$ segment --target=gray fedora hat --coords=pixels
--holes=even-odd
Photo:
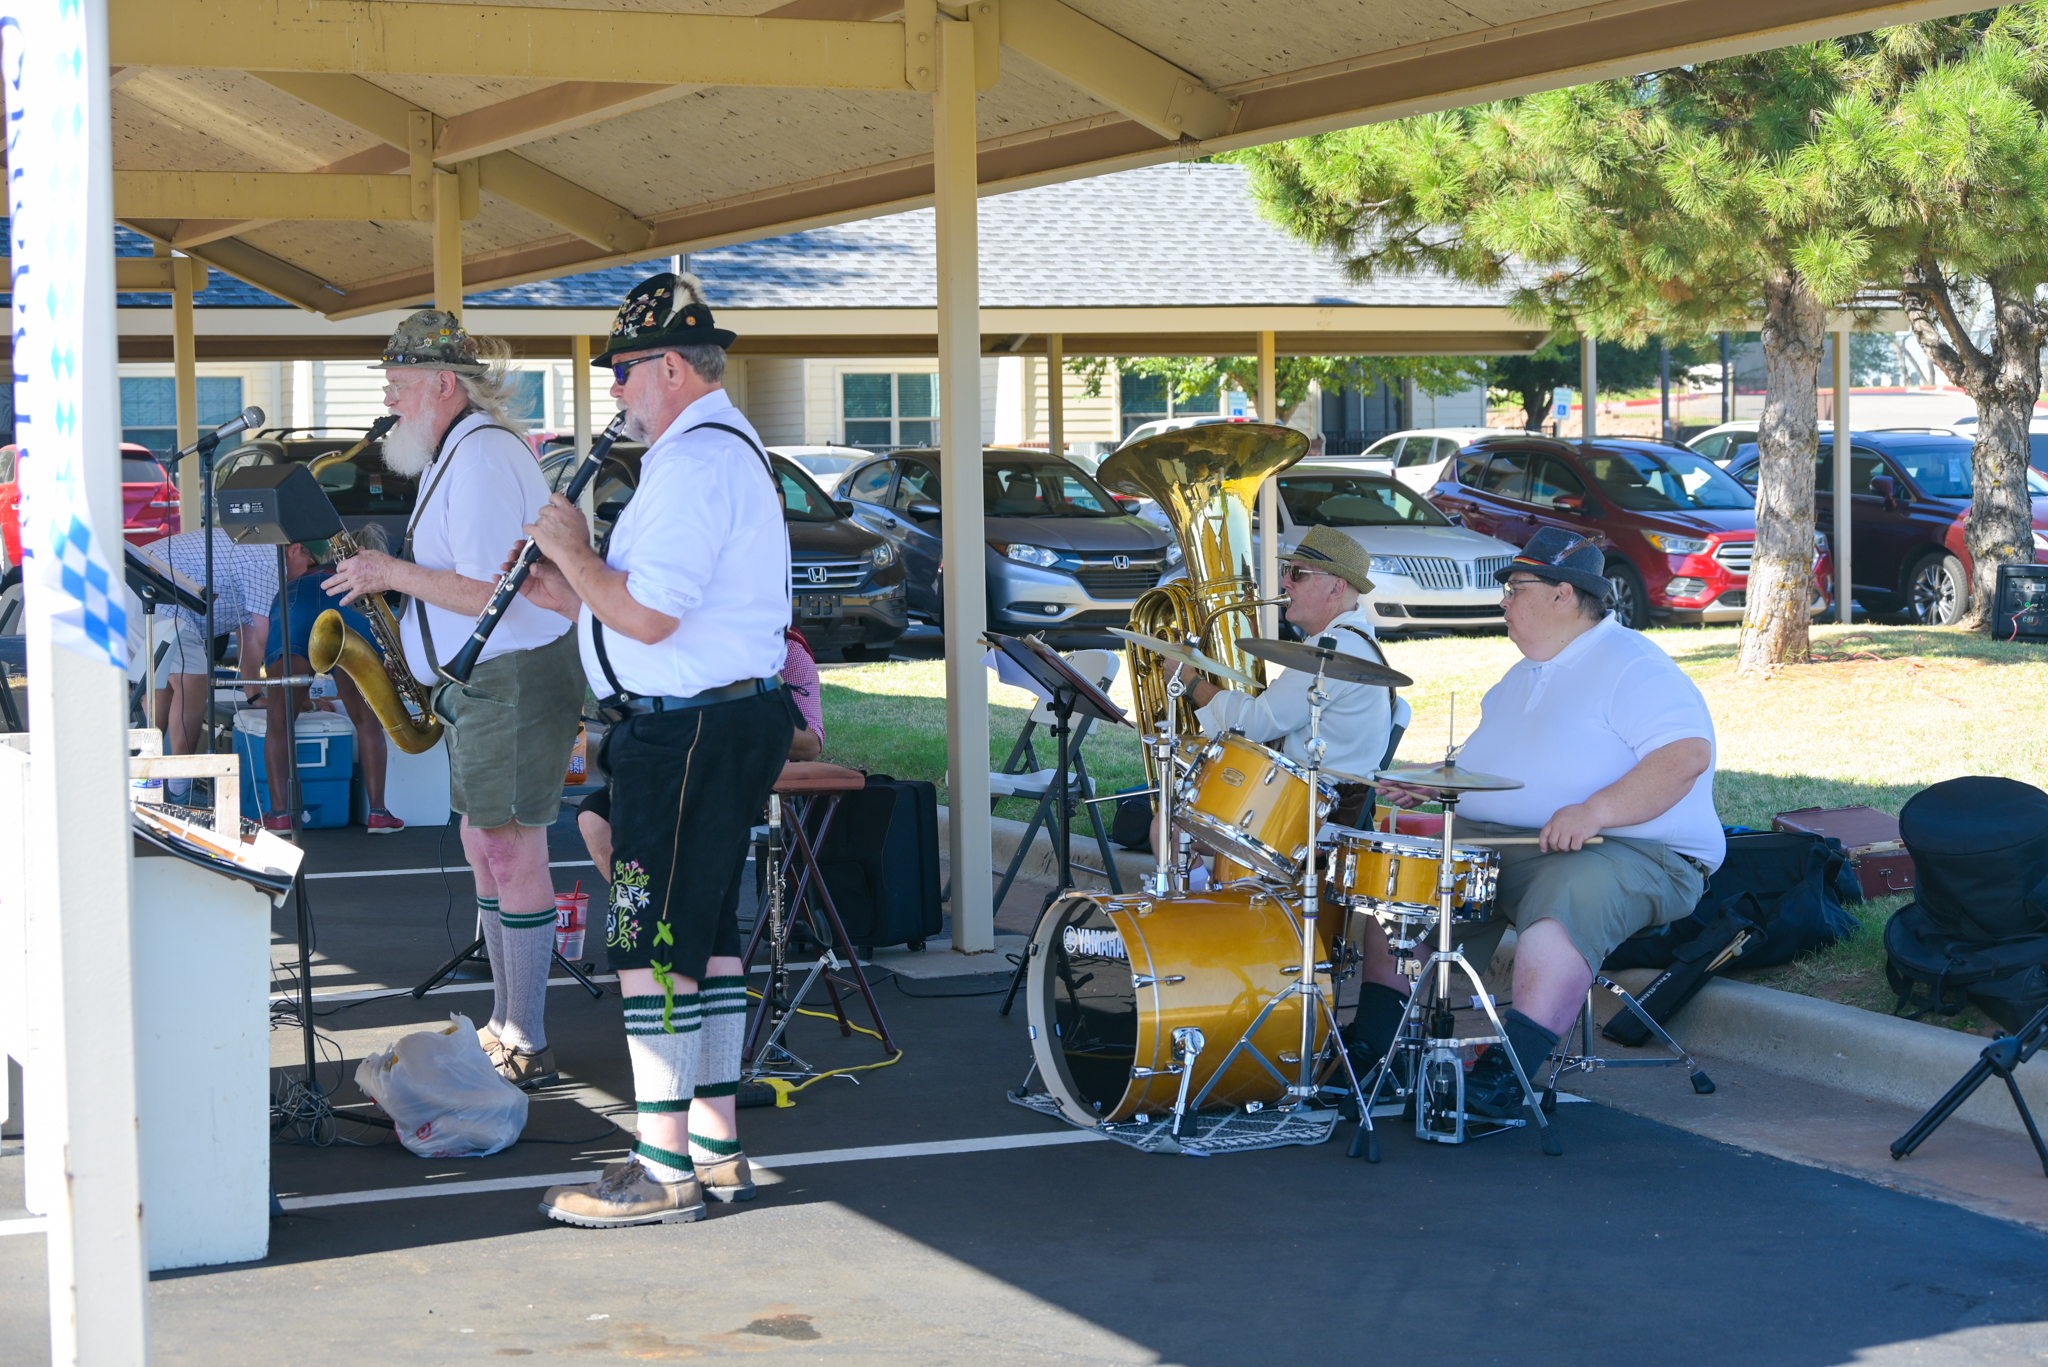
[[[1613,594],[1613,586],[1603,573],[1605,556],[1594,538],[1551,527],[1540,528],[1517,556],[1495,573],[1496,580],[1505,584],[1515,572],[1527,573],[1554,582],[1568,583],[1605,601]]]

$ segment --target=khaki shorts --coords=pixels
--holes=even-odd
[[[467,686],[443,683],[433,690],[433,709],[446,726],[452,810],[466,815],[472,828],[491,829],[513,823],[535,827],[551,825],[558,818],[562,791],[586,688],[574,630],[546,646],[499,656],[477,665]]]
[[[1480,924],[1461,937],[1468,957],[1483,974],[1508,924],[1524,928],[1546,918],[1557,921],[1594,971],[1617,945],[1643,929],[1670,923],[1692,912],[1705,887],[1705,873],[1661,841],[1611,837],[1577,851],[1543,853],[1532,845],[1495,847],[1501,860],[1496,919]],[[1462,820],[1455,823],[1454,844],[1470,838],[1536,835],[1536,829]]]

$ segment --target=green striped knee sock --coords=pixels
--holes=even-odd
[[[748,1008],[748,1000],[745,976],[705,978],[702,983],[704,1019],[700,1069],[694,1095],[699,1099],[734,1096],[738,1089],[742,1063],[742,1053]]]
[[[537,1053],[547,1047],[544,1019],[547,984],[555,939],[555,911],[552,903],[538,911],[516,912],[501,909],[499,915],[504,952],[502,964],[494,963],[494,979],[500,984],[505,1023],[498,1037],[520,1051]]]
[[[703,1032],[703,998],[698,994],[678,994],[670,1002],[662,995],[625,998],[624,1013],[629,1058],[632,1068],[637,1111],[641,1114],[686,1113],[694,1094]],[[655,1180],[675,1182],[691,1173],[689,1156],[670,1153],[641,1141],[634,1151]]]
[[[738,1139],[727,1140],[710,1138],[691,1132],[688,1137],[690,1156],[694,1163],[699,1163],[709,1166],[734,1157],[742,1152],[742,1145]]]
[[[504,961],[504,947],[498,898],[479,896],[476,900],[480,929],[492,967],[493,979],[493,994],[492,1013],[486,1027],[494,1037],[501,1037],[505,1026],[505,983],[498,966]]]

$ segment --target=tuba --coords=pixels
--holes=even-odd
[[[431,711],[429,691],[413,676],[405,660],[398,624],[383,594],[369,594],[355,604],[368,618],[378,642],[374,647],[346,625],[339,612],[329,609],[316,618],[308,643],[308,662],[315,673],[326,674],[338,667],[351,678],[393,742],[405,754],[419,754],[431,749],[440,739],[444,725]],[[389,415],[376,421],[361,441],[348,448],[317,457],[308,467],[316,476],[324,469],[349,461],[396,425],[397,415]],[[338,560],[357,554],[360,548],[351,534],[344,530],[329,538]]]
[[[1159,504],[1182,550],[1186,577],[1150,589],[1134,603],[1129,629],[1197,647],[1208,656],[1264,682],[1263,663],[1244,654],[1236,644],[1238,637],[1259,635],[1255,608],[1274,600],[1258,598],[1250,524],[1262,482],[1302,458],[1309,440],[1296,429],[1268,424],[1216,423],[1161,433],[1122,448],[1107,457],[1096,472],[1098,481],[1116,492],[1152,498]],[[1155,654],[1127,645],[1137,724],[1144,734],[1156,729],[1172,703],[1167,690],[1171,666]],[[1191,698],[1182,697],[1169,723],[1174,734],[1187,737],[1200,731]]]

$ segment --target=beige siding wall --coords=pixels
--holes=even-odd
[[[784,358],[752,358],[745,362],[748,385],[748,401],[742,406],[766,445],[824,444],[811,441],[807,428],[805,408],[805,360]]]
[[[849,374],[880,373],[903,374],[937,373],[936,358],[922,358],[842,360],[809,360],[804,362],[804,444],[843,444],[845,439],[842,403],[842,376]],[[993,442],[996,422],[999,360],[985,357],[982,362],[982,438],[985,444]]]

